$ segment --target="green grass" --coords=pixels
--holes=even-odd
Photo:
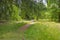
[[[0,40],[19,40],[19,35],[20,35],[18,31],[19,28],[26,24],[27,23],[8,23],[4,24],[0,24]]]
[[[60,40],[60,24],[52,22],[37,22],[39,23],[32,24],[28,29],[23,32],[20,32],[20,30],[18,30],[19,28],[26,24],[27,23],[12,23],[4,24],[0,24],[0,40],[23,40],[21,39],[28,40]]]
[[[60,40],[60,29],[57,25],[57,23],[53,23],[52,21],[52,23],[48,22],[41,22],[43,23],[39,22],[41,23],[37,23],[30,26],[24,33],[25,40]]]

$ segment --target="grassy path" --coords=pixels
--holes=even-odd
[[[24,40],[24,31],[29,27],[30,27],[31,24],[27,24],[25,25],[20,28],[20,32],[22,33],[22,40]]]
[[[20,31],[24,31],[32,24],[27,24],[23,26],[20,28]]]
[[[34,22],[30,22],[19,28],[21,31],[24,31],[30,27],[30,25],[35,24]]]
[[[32,24],[36,24],[34,22],[30,22],[25,25],[19,28],[20,29],[20,33],[21,31],[23,35],[22,37],[22,40],[24,40],[24,31],[28,29]]]

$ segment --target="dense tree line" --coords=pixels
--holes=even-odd
[[[19,12],[20,10],[18,4],[18,0],[0,0],[0,20],[18,20],[19,16]]]
[[[52,21],[57,21],[55,20],[60,21],[60,0],[46,0],[47,3],[47,7],[43,2],[43,0],[35,1],[37,0],[0,0],[0,20],[19,20],[24,19],[29,20],[34,19],[35,20],[44,19],[48,19]]]
[[[23,19],[35,19],[37,20],[43,17],[40,16],[42,16],[42,12],[46,10],[46,6],[43,4],[43,0],[39,1],[39,2],[28,0],[22,0],[22,6],[21,4],[22,8],[22,11],[21,9],[22,15],[24,15]],[[24,12],[24,13],[23,14],[23,12]]]
[[[47,7],[48,11],[50,11],[52,15],[52,17],[51,18],[56,20],[57,18],[57,21],[60,21],[60,0],[48,0],[47,4],[48,2],[48,9]]]

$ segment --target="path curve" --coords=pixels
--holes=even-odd
[[[28,29],[28,26],[29,28],[31,24],[27,24],[25,25],[21,27],[20,26],[20,31],[26,31],[24,30]]]
[[[22,40],[24,40],[25,36],[24,38],[24,31],[28,29],[32,24],[36,24],[34,23],[36,22],[30,21],[30,23],[28,23],[23,26],[19,28],[21,34],[22,31],[23,35]]]
[[[31,21],[25,25],[19,28],[21,30],[19,31],[24,31],[29,28],[32,24],[35,24],[34,20]]]

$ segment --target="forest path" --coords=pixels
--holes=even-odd
[[[19,28],[20,35],[22,32],[22,39],[20,40],[25,40],[24,34],[25,30],[26,30],[33,24],[35,24],[35,22],[32,22],[32,21],[28,23]]]
[[[28,29],[32,24],[35,24],[35,22],[31,21],[18,29],[21,31],[24,31]]]

